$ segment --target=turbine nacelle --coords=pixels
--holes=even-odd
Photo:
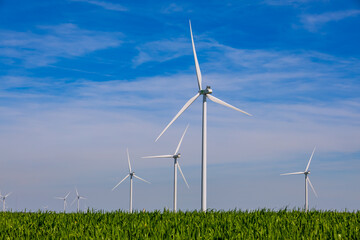
[[[181,157],[181,154],[179,153],[174,155],[173,154],[173,158],[177,158],[176,159]]]
[[[310,171],[307,171],[303,173],[306,175],[310,174]]]
[[[212,90],[210,86],[207,86],[205,90],[199,90],[199,92],[201,95],[212,94],[213,91]]]

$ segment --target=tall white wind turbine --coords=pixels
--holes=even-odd
[[[0,191],[0,199],[2,200],[3,204],[3,212],[7,211],[6,210],[6,198],[10,196],[11,194],[11,192],[5,195],[2,195]]]
[[[116,189],[122,182],[130,176],[130,195],[129,208],[129,212],[132,213],[132,193],[133,177],[134,177],[140,180],[150,184],[151,183],[147,181],[137,176],[136,176],[134,171],[132,171],[130,161],[129,152],[127,148],[127,155],[129,171],[129,174],[126,175],[112,190],[112,191]]]
[[[305,176],[305,211],[308,211],[308,186],[308,182],[313,191],[316,197],[318,197],[316,192],[309,178],[308,174],[310,174],[309,168],[313,155],[315,151],[316,147],[314,147],[313,151],[309,160],[306,168],[305,171],[301,172],[297,172],[281,174],[279,175],[293,175],[304,174]]]
[[[180,147],[186,132],[189,126],[188,124],[183,134],[175,151],[173,155],[164,155],[152,156],[142,157],[145,158],[173,158],[174,160],[174,180],[173,205],[173,209],[175,213],[177,210],[177,169],[180,172],[183,178],[183,179],[189,189],[189,186],[183,173],[179,164],[178,159],[182,155],[178,152],[180,148]]]
[[[252,115],[223,101],[211,95],[212,94],[212,90],[210,86],[208,86],[204,89],[202,89],[202,77],[197,57],[192,32],[191,23],[189,20],[193,52],[197,77],[198,86],[198,90],[197,94],[190,99],[188,101],[175,116],[165,128],[158,137],[155,141],[157,141],[162,135],[169,127],[201,94],[203,96],[202,123],[202,171],[201,184],[202,182],[201,189],[201,210],[205,212],[207,208],[207,98],[214,102],[251,116]]]
[[[65,197],[55,197],[56,199],[60,199],[64,201],[63,205],[64,203],[64,212],[66,212],[66,208],[67,204],[66,200],[70,193],[69,191],[68,194],[65,195]]]
[[[80,199],[87,199],[83,196],[80,196],[76,187],[75,186],[76,196],[76,197],[71,204],[72,206],[77,199],[77,212],[81,211],[80,210]]]

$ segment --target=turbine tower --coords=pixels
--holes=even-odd
[[[60,199],[64,201],[64,212],[66,212],[66,208],[67,204],[66,200],[70,193],[70,192],[66,195],[64,196],[66,197],[55,197],[56,199]]]
[[[116,188],[126,179],[130,176],[130,195],[129,208],[129,212],[132,213],[132,193],[133,177],[134,177],[140,180],[150,184],[151,183],[147,181],[137,176],[136,176],[134,171],[132,171],[131,167],[129,153],[127,148],[127,155],[129,171],[129,174],[126,175],[112,190],[112,191]]]
[[[2,200],[3,204],[3,212],[7,211],[6,210],[6,198],[10,196],[11,194],[11,192],[3,196],[0,191],[0,199]]]
[[[183,134],[175,151],[173,155],[166,155],[152,156],[142,157],[145,158],[173,158],[174,160],[174,190],[173,195],[174,193],[173,200],[173,209],[175,213],[177,210],[177,169],[180,172],[183,178],[183,179],[189,189],[189,186],[184,175],[178,162],[178,158],[180,158],[181,154],[178,152],[180,148],[182,141],[189,126],[188,124]]]
[[[77,212],[81,211],[80,210],[80,199],[87,199],[84,197],[79,195],[77,188],[75,186],[76,196],[76,197],[71,204],[72,206],[77,199]]]
[[[196,53],[191,26],[191,22],[189,21],[193,52],[197,77],[198,87],[198,93],[187,102],[164,129],[155,141],[157,141],[162,135],[169,127],[201,94],[203,96],[202,121],[202,161],[201,194],[201,210],[205,212],[207,209],[207,148],[207,98],[214,102],[251,116],[252,115],[231,105],[211,95],[213,91],[209,85],[204,89],[202,89],[202,77]]]
[[[310,174],[309,168],[313,155],[315,151],[316,147],[314,147],[313,151],[309,160],[306,168],[304,172],[297,172],[281,174],[279,175],[293,175],[304,174],[305,176],[305,211],[308,211],[308,184],[307,186],[308,182],[313,191],[316,197],[318,197],[318,196],[309,178],[308,174]]]

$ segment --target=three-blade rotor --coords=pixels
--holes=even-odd
[[[192,43],[192,47],[194,58],[196,71],[198,87],[198,93],[187,101],[186,103],[164,129],[156,139],[155,142],[160,138],[163,134],[180,115],[201,95],[205,95],[204,96],[209,98],[212,101],[219,104],[233,109],[237,111],[241,112],[250,116],[252,116],[252,115],[246,112],[227,103],[211,95],[212,91],[210,87],[207,87],[206,90],[202,89],[202,77],[200,68],[197,57],[193,36],[191,25],[191,21],[189,21],[191,38]]]
[[[178,159],[180,157],[179,152],[178,152],[180,148],[184,137],[186,133],[189,126],[189,124],[188,124],[181,138],[173,155],[163,155],[151,156],[141,157],[144,158],[171,158]],[[180,172],[183,178],[183,179],[189,189],[189,186],[184,175],[182,171],[179,163],[177,161],[177,168]],[[172,120],[171,124],[173,122]],[[160,134],[159,138],[161,136]]]
[[[309,173],[310,175],[310,171],[308,171],[310,166],[311,161],[313,157],[314,153],[316,149],[316,147],[314,147],[314,148],[311,155],[307,165],[305,171],[301,172],[296,172],[280,174],[281,175],[294,175],[305,174],[306,176],[306,182],[309,183],[310,186],[316,197],[318,197],[318,196],[312,184],[308,175]]]
[[[129,152],[127,147],[127,157],[129,170],[129,174],[128,174],[119,182],[112,188],[112,192],[113,191],[124,181],[130,176],[134,177],[142,181],[150,184],[150,182],[145,180],[141,178],[136,175],[135,176],[135,172],[133,172],[131,166]]]

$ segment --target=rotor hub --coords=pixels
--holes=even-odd
[[[210,86],[207,86],[206,89],[202,90],[199,91],[199,92],[201,95],[212,94],[213,91],[212,90]]]

